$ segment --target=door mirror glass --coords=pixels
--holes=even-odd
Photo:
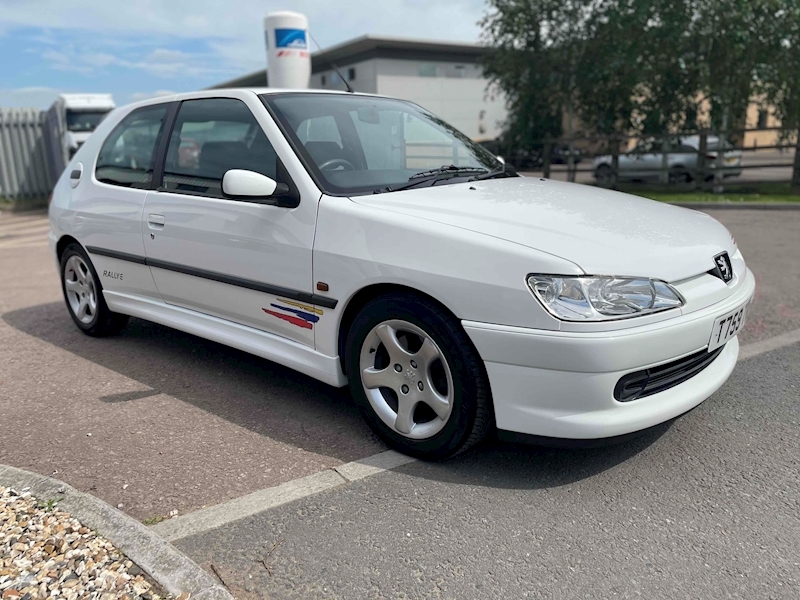
[[[248,170],[236,169],[232,169],[225,172],[222,182],[222,190],[224,195],[228,197],[241,198],[263,198],[270,197],[281,191],[277,182],[268,176]]]

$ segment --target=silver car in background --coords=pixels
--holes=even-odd
[[[640,141],[634,149],[618,156],[618,181],[658,181],[663,171],[663,153],[661,141],[653,138]],[[669,139],[667,146],[667,164],[670,183],[683,183],[692,181],[696,177],[700,142],[698,135]],[[706,180],[713,178],[718,169],[722,171],[724,177],[741,175],[741,151],[734,148],[730,142],[720,140],[718,136],[708,136],[704,171]],[[612,175],[612,155],[605,155],[594,158],[594,174],[598,183],[610,182]],[[723,155],[719,157],[720,145],[723,149]]]

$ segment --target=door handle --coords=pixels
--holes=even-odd
[[[163,215],[155,214],[148,214],[148,228],[153,229],[159,230],[164,228],[165,222],[165,218]]]

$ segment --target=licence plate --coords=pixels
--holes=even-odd
[[[746,313],[746,305],[743,305],[717,318],[714,323],[711,334],[708,346],[708,351],[710,352],[725,344],[739,333],[744,326]]]
[[[734,164],[737,162],[737,158],[735,157],[729,157],[724,159],[724,163],[728,165]]]

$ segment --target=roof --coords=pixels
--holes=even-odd
[[[87,110],[96,109],[112,109],[116,107],[111,94],[60,94],[58,98],[62,99],[66,108]]]
[[[311,54],[312,74],[332,69],[334,63],[340,68],[374,58],[451,62],[474,63],[485,53],[486,48],[475,43],[365,35],[316,52]],[[215,85],[211,89],[235,87],[267,86],[267,69],[262,69]]]

